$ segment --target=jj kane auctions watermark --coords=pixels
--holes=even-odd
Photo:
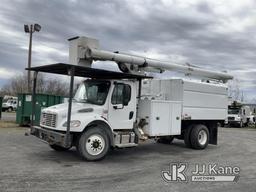
[[[188,172],[188,163],[171,163],[169,169],[170,170],[164,170],[161,175],[165,182],[186,182],[190,181],[195,182],[237,182],[239,178],[240,170],[241,169],[237,166],[224,166],[216,164],[217,163],[211,164],[196,164],[192,167],[192,171]]]

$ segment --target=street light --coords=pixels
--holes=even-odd
[[[24,29],[25,33],[29,33],[30,35],[29,45],[28,58],[28,68],[31,68],[31,62],[32,46],[32,35],[35,31],[38,32],[41,30],[41,26],[38,24],[32,24],[34,25],[30,24],[32,25],[24,25]],[[29,93],[31,89],[30,87],[31,79],[31,75],[29,69],[28,71],[28,91]]]

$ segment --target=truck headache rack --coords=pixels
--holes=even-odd
[[[153,77],[140,75],[118,72],[110,71],[106,70],[98,69],[77,65],[62,63],[57,63],[55,64],[46,65],[35,67],[25,69],[34,72],[33,82],[32,101],[32,106],[31,129],[31,134],[36,136],[43,140],[48,142],[52,139],[56,143],[61,146],[65,147],[69,147],[72,143],[72,138],[70,134],[70,126],[71,114],[72,104],[73,90],[74,78],[75,76],[80,77],[90,78],[105,79],[135,79],[139,81],[139,85],[141,86],[141,79],[150,79]],[[69,100],[67,119],[67,128],[66,133],[61,133],[47,132],[37,126],[34,126],[35,116],[35,107],[36,101],[35,97],[36,93],[36,88],[37,76],[38,72],[42,72],[62,75],[66,75],[70,76]]]
[[[126,73],[111,71],[81,66],[63,63],[57,63],[55,64],[45,65],[36,67],[28,68],[26,68],[26,70],[38,72],[43,72],[56,74],[65,75],[70,75],[70,71],[74,69],[74,76],[83,77],[95,78],[110,79],[136,79],[138,80],[147,78],[151,78],[153,77],[140,75]]]

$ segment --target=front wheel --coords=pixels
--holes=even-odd
[[[12,106],[11,108],[10,106],[7,111],[10,112],[14,111],[13,110]]]
[[[109,139],[106,132],[98,127],[94,127],[82,133],[82,135],[78,138],[77,149],[82,158],[88,161],[95,161],[103,159],[109,151],[110,145]]]

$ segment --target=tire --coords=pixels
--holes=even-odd
[[[249,121],[247,126],[249,127],[253,127],[254,123],[253,125],[253,122]]]
[[[243,125],[244,127],[242,120],[239,124],[239,128],[243,128]]]
[[[194,125],[192,125],[188,126],[185,130],[184,135],[184,142],[186,146],[186,147],[191,148],[191,143],[190,138],[191,130],[193,129]]]
[[[82,135],[78,138],[77,145],[77,150],[79,154],[84,160],[91,161],[97,161],[103,159],[107,154],[110,148],[110,143],[109,138],[106,132],[102,129],[98,127],[94,127],[82,133]]]
[[[193,149],[204,149],[208,146],[209,140],[209,132],[208,128],[204,125],[200,124],[196,125],[195,125],[191,131],[190,137],[191,145]]]
[[[167,144],[171,144],[173,142],[174,138],[174,136],[165,136],[167,137],[162,137],[157,140],[157,143]]]
[[[8,112],[12,112],[13,110],[12,106],[11,108],[10,106],[7,110]]]
[[[67,148],[57,145],[54,144],[49,146],[56,151],[66,151],[70,149],[72,147]]]

